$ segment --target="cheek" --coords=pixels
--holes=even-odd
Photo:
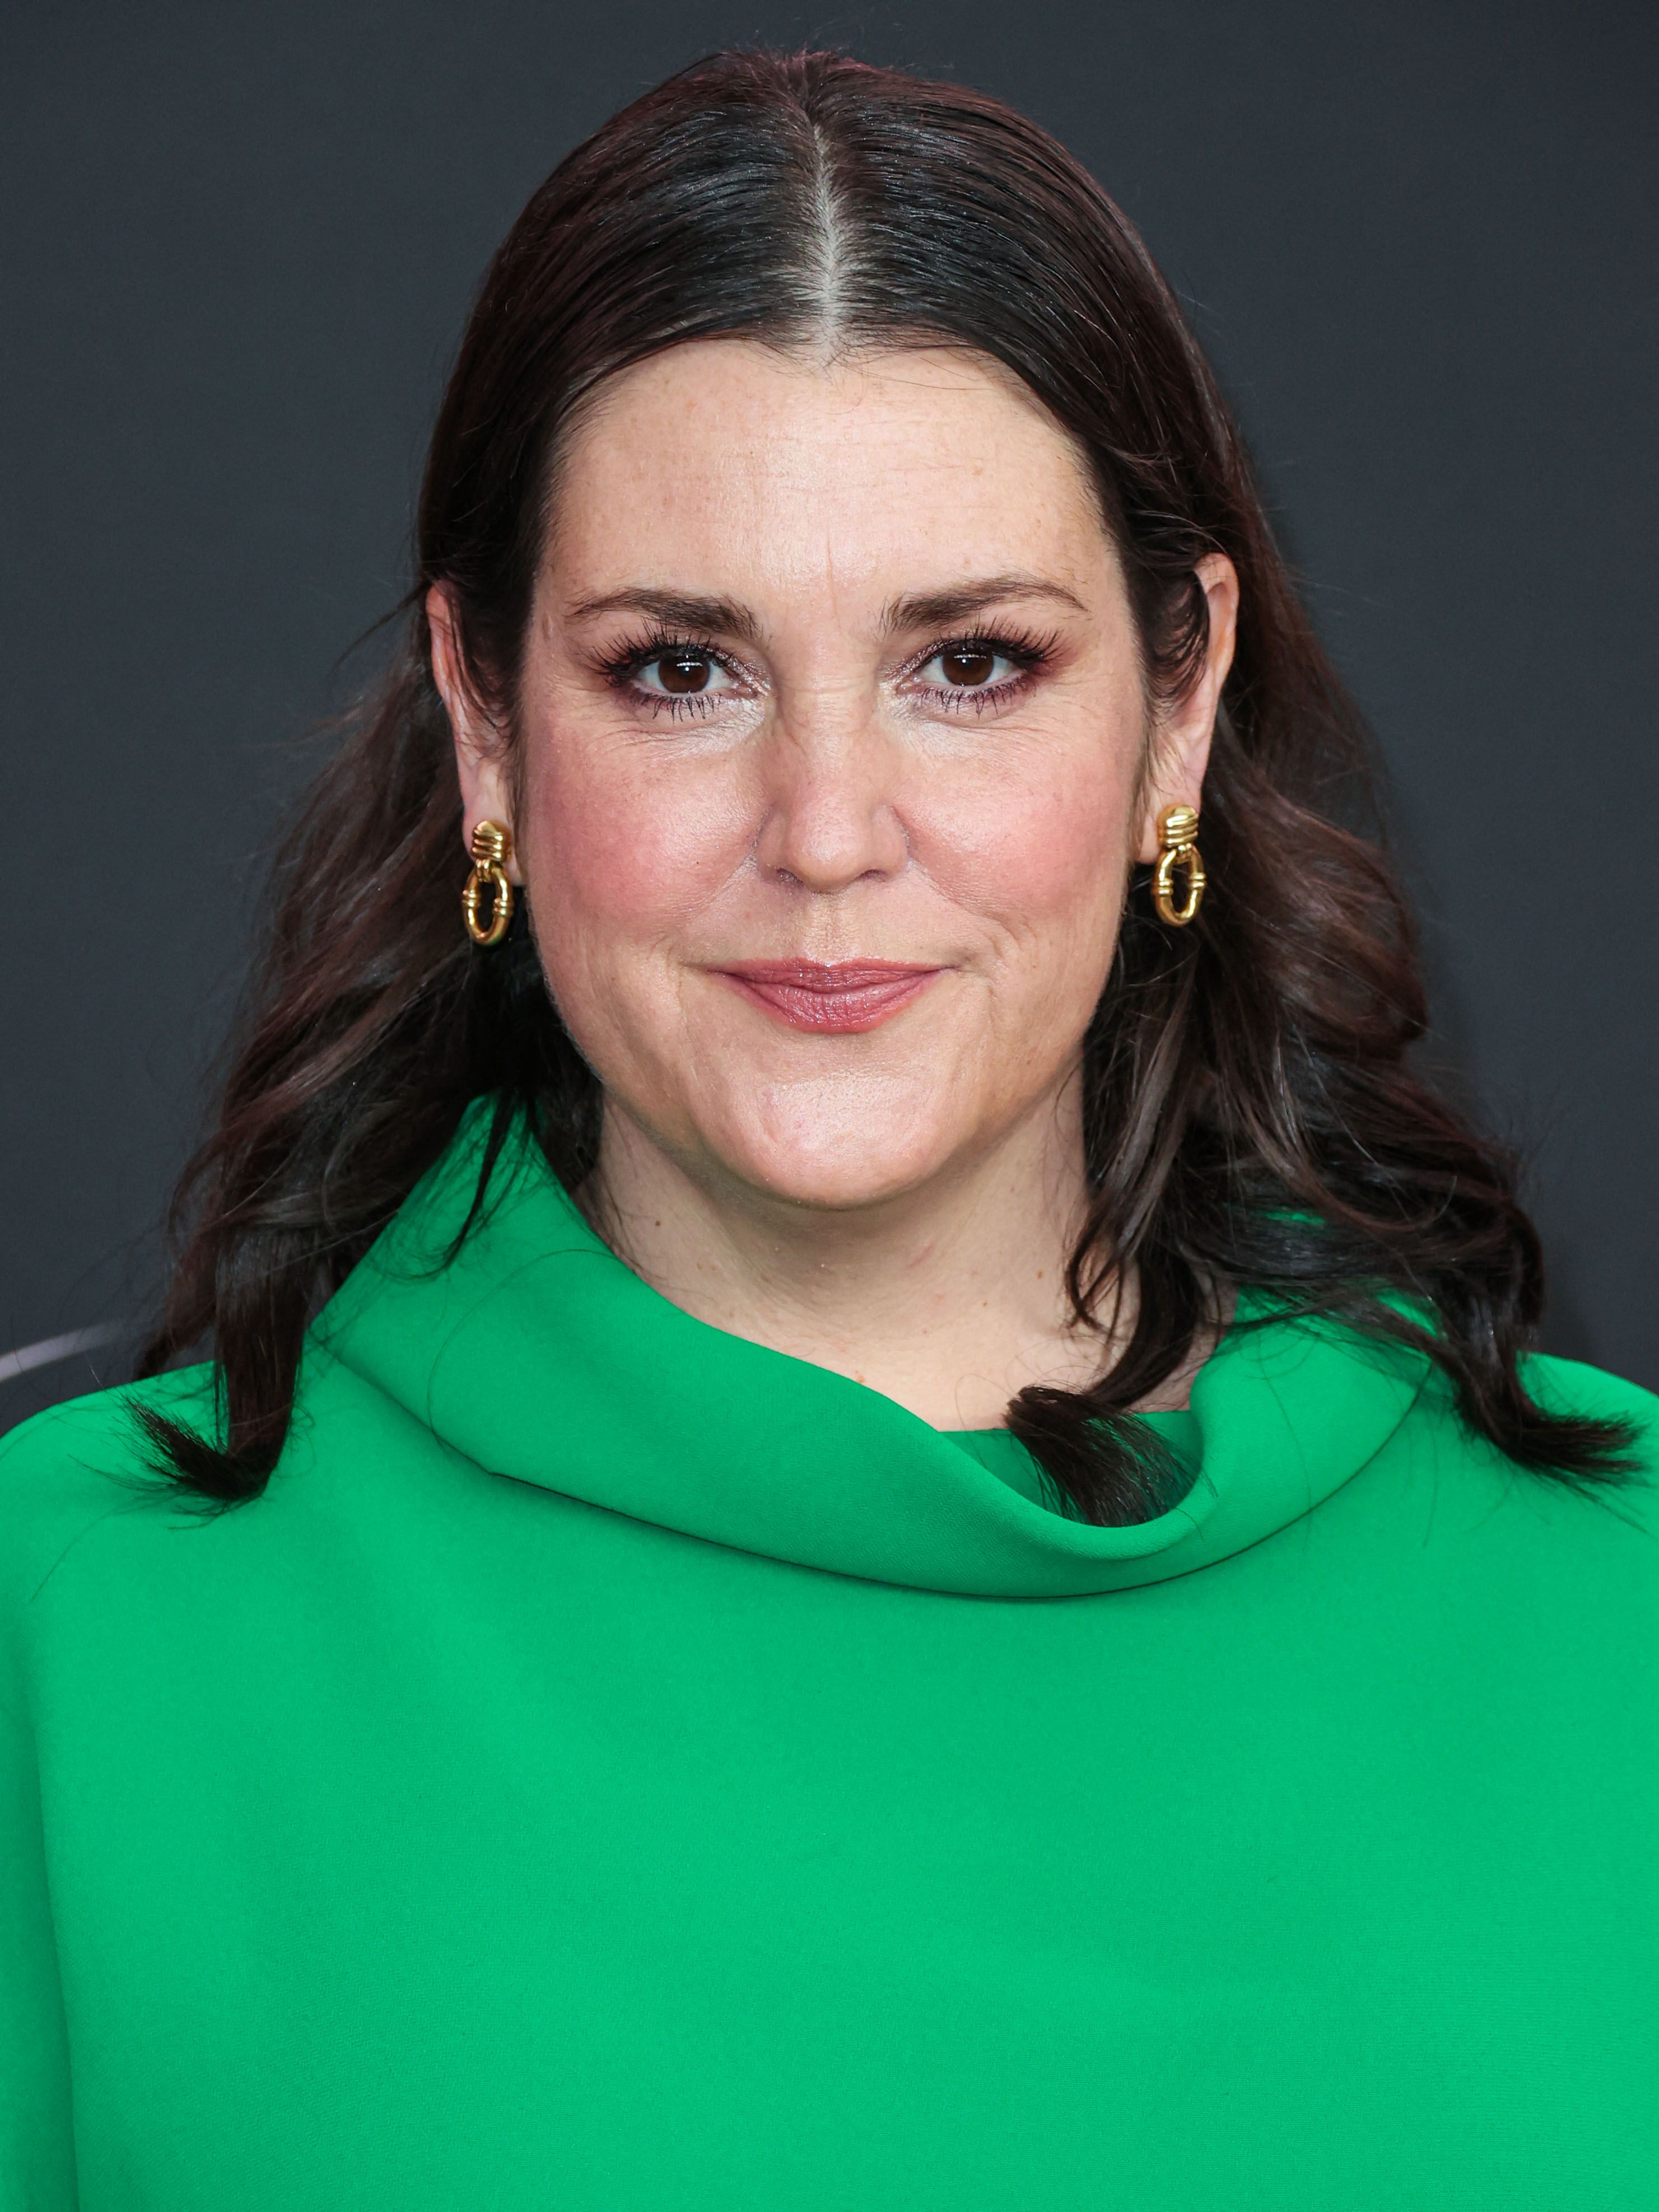
[[[561,747],[556,736],[548,736],[532,755],[526,780],[531,842],[526,864],[532,908],[567,944],[574,936],[596,954],[604,940],[663,940],[718,893],[746,842],[746,824],[727,777],[685,774],[683,761],[670,772],[664,760],[623,748]]]
[[[1090,749],[1068,760],[1046,747],[996,775],[934,794],[919,806],[915,850],[947,896],[978,910],[1018,940],[1078,933],[1074,951],[1085,957],[1097,955],[1099,933],[1115,930],[1128,866],[1130,814],[1134,780],[1133,762]]]

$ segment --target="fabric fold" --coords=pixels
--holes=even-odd
[[[476,1194],[488,1115],[476,1108],[448,1152],[318,1323],[312,1357],[341,1361],[482,1468],[700,1539],[822,1571],[941,1592],[1030,1598],[1094,1595],[1188,1574],[1243,1550],[1311,1510],[1374,1457],[1403,1421],[1424,1384],[1428,1362],[1322,1326],[1272,1319],[1248,1303],[1196,1379],[1192,1397],[1202,1449],[1193,1488],[1170,1511],[1133,1527],[1097,1528],[1034,1503],[902,1407],[853,1380],[722,1331],[684,1313],[629,1271],[594,1234],[532,1144],[514,1146],[459,1255],[450,1255]]]

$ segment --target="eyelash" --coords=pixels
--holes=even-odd
[[[1032,675],[1052,659],[1056,639],[975,632],[935,641],[909,664],[908,675],[943,655],[959,653],[985,653],[1012,662],[1015,673],[983,688],[931,684],[926,687],[930,697],[949,713],[981,714],[1010,702],[1027,688]]]
[[[942,655],[967,652],[985,653],[1012,663],[1016,673],[995,684],[979,688],[931,684],[924,687],[931,698],[948,712],[981,714],[1007,703],[1026,688],[1033,673],[1052,660],[1055,638],[973,632],[934,640],[911,660],[900,680],[904,680]],[[639,673],[654,661],[680,656],[702,658],[739,681],[750,681],[747,671],[708,639],[664,629],[635,640],[606,659],[600,668],[605,681],[635,703],[676,720],[705,716],[713,711],[720,694],[696,693],[672,695],[645,691],[635,685]]]
[[[681,656],[704,659],[730,675],[746,681],[748,672],[708,640],[664,629],[654,631],[621,649],[602,664],[602,673],[611,686],[638,704],[676,720],[712,713],[717,694],[673,695],[647,692],[635,686],[635,678],[654,661]]]

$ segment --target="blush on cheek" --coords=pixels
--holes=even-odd
[[[1032,926],[1097,909],[1103,897],[1116,898],[1127,872],[1130,787],[1122,776],[1097,773],[1021,777],[921,817],[912,849],[943,891],[965,906]]]
[[[727,805],[712,791],[686,791],[678,779],[651,779],[624,772],[608,776],[557,772],[538,778],[532,796],[534,828],[531,895],[538,911],[561,915],[565,927],[622,927],[644,937],[655,937],[700,909],[729,875],[743,848]]]

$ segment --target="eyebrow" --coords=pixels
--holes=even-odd
[[[920,629],[949,628],[980,613],[990,606],[1008,602],[1042,599],[1060,602],[1080,612],[1087,612],[1085,604],[1072,592],[1055,581],[1024,574],[1006,574],[988,578],[972,580],[940,592],[906,595],[890,603],[884,613],[884,627],[889,634]]]
[[[583,621],[620,611],[648,616],[667,628],[720,633],[758,645],[762,626],[756,612],[738,602],[726,599],[639,588],[629,588],[575,603],[568,611],[570,621]]]
[[[966,581],[940,591],[904,595],[889,603],[882,616],[882,629],[888,635],[921,629],[942,629],[963,623],[990,606],[1020,600],[1050,599],[1086,613],[1083,601],[1059,582],[1024,574],[1011,573]],[[568,611],[568,619],[577,623],[620,612],[646,615],[666,627],[731,635],[757,646],[761,642],[762,624],[756,612],[739,602],[724,598],[630,587],[574,603]]]

